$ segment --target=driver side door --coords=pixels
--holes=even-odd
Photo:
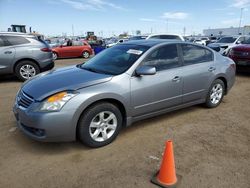
[[[131,83],[131,104],[133,111],[133,116],[138,116],[147,114],[162,110],[163,109],[170,108],[182,104],[182,88],[183,84],[182,73],[182,69],[179,56],[179,52],[176,44],[170,44],[168,45],[162,46],[156,49],[145,58],[139,66],[139,67],[144,65],[149,66],[155,67],[157,71],[155,75],[145,76],[132,76],[130,81]]]

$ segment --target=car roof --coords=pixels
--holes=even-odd
[[[132,45],[140,45],[145,46],[152,47],[159,44],[166,43],[164,44],[177,43],[183,43],[183,42],[179,40],[175,40],[161,39],[151,39],[149,40],[138,40],[130,41],[120,44],[123,45],[129,44]]]
[[[27,33],[15,32],[0,32],[0,35],[5,36],[18,36],[29,37],[33,38],[36,36]]]

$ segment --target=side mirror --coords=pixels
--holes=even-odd
[[[60,45],[60,48],[64,47],[62,46],[64,45]]]
[[[237,41],[236,44],[241,44],[241,41]]]
[[[136,75],[140,76],[145,75],[152,75],[156,74],[156,68],[151,66],[142,66],[138,68],[135,70]]]

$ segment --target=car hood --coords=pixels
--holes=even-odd
[[[29,80],[25,82],[23,86],[22,87],[22,91],[23,91],[27,94],[35,99],[35,100],[40,101],[49,96],[54,94],[58,92],[69,90],[77,90],[81,88],[87,87],[98,84],[106,82],[112,79],[112,75],[101,74],[92,72],[82,69],[81,69],[76,66],[72,66],[64,68],[58,69],[57,69],[44,73],[40,74]]]
[[[241,44],[243,45],[239,45],[233,48],[234,50],[241,51],[245,51],[250,52],[250,44]]]

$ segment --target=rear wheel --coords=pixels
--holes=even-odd
[[[18,78],[23,81],[27,80],[40,73],[40,69],[39,68],[35,63],[31,61],[26,60],[24,61],[19,62],[15,68],[15,73]]]
[[[86,51],[85,50],[82,54],[82,57],[86,59],[90,57],[90,53]]]
[[[78,129],[78,137],[81,141],[81,142],[90,147],[95,147],[93,148],[104,146],[112,142],[117,136],[122,126],[122,116],[120,110],[114,105],[110,103],[102,102],[104,103],[99,103],[89,108],[82,116],[79,122]]]
[[[205,103],[207,107],[212,108],[217,107],[221,102],[224,96],[225,92],[225,85],[223,81],[219,79],[218,79],[214,81],[210,87],[209,92],[206,99],[206,103]]]
[[[53,58],[55,61],[58,57],[57,53],[55,52],[53,52]]]

